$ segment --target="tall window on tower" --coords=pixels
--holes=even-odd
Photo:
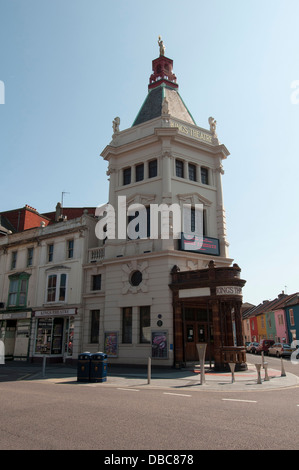
[[[179,177],[184,178],[184,162],[182,160],[178,160],[177,158],[176,163],[176,176]]]
[[[196,214],[195,207],[191,207],[191,222],[190,220],[191,228],[191,233],[194,233],[196,229],[196,225],[195,220]],[[203,236],[207,236],[206,223],[206,211],[207,210],[203,209],[202,214],[202,227],[199,228],[202,229],[202,234]]]
[[[204,184],[208,185],[209,183],[208,172],[208,168],[202,167],[201,168],[201,180],[202,184]]]
[[[194,181],[196,181],[196,165],[188,163],[190,164],[188,164],[189,180]]]
[[[128,239],[133,239],[133,240],[142,238],[146,238],[150,237],[150,208],[149,206],[145,208],[146,210],[146,220],[145,218],[141,221],[145,223],[140,226],[138,219],[140,213],[136,210],[134,214],[129,214],[127,219],[128,223],[127,225],[128,227]],[[134,219],[136,219],[136,223],[133,223]]]
[[[149,161],[148,166],[149,179],[157,176],[157,159]]]
[[[123,184],[126,185],[127,185],[131,183],[131,168],[129,167],[130,168],[125,168],[123,171]]]
[[[144,179],[144,165],[143,163],[136,166],[136,182],[141,181]]]

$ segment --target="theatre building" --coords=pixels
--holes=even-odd
[[[228,362],[235,361],[239,367],[245,367],[245,352],[242,342],[242,324],[240,314],[242,302],[242,288],[245,283],[241,278],[240,269],[229,257],[222,189],[223,163],[230,153],[225,145],[219,142],[216,131],[216,120],[207,116],[206,126],[198,126],[180,95],[172,59],[166,57],[164,45],[160,41],[160,54],[152,63],[147,95],[131,127],[122,131],[120,118],[114,119],[112,140],[102,151],[101,156],[107,163],[107,174],[109,178],[109,204],[115,211],[103,216],[107,227],[114,216],[116,236],[97,241],[97,245],[90,249],[88,262],[84,266],[84,287],[83,296],[84,322],[82,330],[83,349],[90,351],[105,351],[111,363],[146,364],[150,356],[154,365],[183,366],[198,359],[196,344],[207,343],[206,358],[220,368],[225,368]],[[169,236],[165,235],[165,214],[161,217],[158,236],[152,236],[153,206],[161,208],[162,203],[168,207],[179,207],[184,215],[184,205],[190,205],[192,240],[183,229],[177,234],[177,214],[169,209]],[[203,241],[192,229],[192,216],[200,205]],[[147,225],[145,233],[140,234],[142,222],[137,204],[145,208]],[[122,229],[126,224],[139,233],[137,239]]]

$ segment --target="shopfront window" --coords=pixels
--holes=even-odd
[[[69,356],[71,356],[73,352],[73,348],[74,330],[74,317],[71,317],[66,319],[65,338],[65,354]]]
[[[51,354],[55,354],[54,355],[63,353],[62,352],[62,348],[63,330],[63,326],[64,320],[61,318],[54,318],[53,321],[52,335]]]
[[[71,356],[73,351],[74,323],[74,317],[69,317],[65,318],[61,317],[56,317],[52,318],[38,318],[38,321],[36,335],[35,352],[38,354],[61,355]]]
[[[41,354],[50,354],[51,352],[52,329],[52,325],[53,321],[52,319],[38,319],[36,342],[35,352]]]

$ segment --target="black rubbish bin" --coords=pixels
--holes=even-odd
[[[81,381],[88,382],[90,379],[90,366],[92,354],[89,352],[85,352],[80,354],[79,354],[78,358],[77,369],[77,381]]]
[[[101,352],[97,352],[97,353],[92,354],[91,360],[90,373],[90,381],[93,382],[105,382],[107,379],[107,354]]]

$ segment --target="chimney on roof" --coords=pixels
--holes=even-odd
[[[59,221],[61,217],[62,207],[60,202],[58,202],[56,206],[55,221],[57,222]]]
[[[279,294],[278,297],[280,299],[284,297],[285,295],[284,291],[282,289],[282,293]]]
[[[37,209],[36,209],[32,207],[27,204],[25,206],[26,209],[32,210],[36,212],[37,212]]]

